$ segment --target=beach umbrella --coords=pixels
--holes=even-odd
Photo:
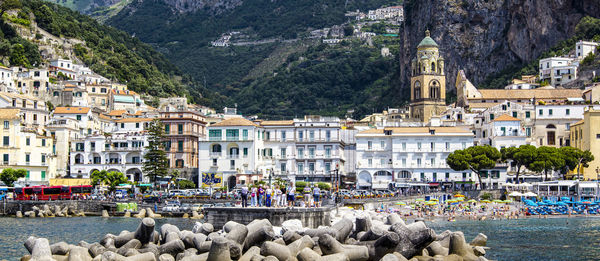
[[[491,203],[491,201],[489,200],[482,200],[479,202],[484,203]]]
[[[435,205],[438,203],[434,201],[427,201],[426,203],[425,201],[425,205],[429,205],[430,206]]]
[[[566,206],[567,204],[566,203],[561,201],[562,202],[557,202],[556,205],[561,206]]]
[[[478,202],[476,200],[472,199],[467,201],[469,203],[473,203]]]
[[[440,200],[433,198],[435,199],[431,199],[430,201],[438,201]]]
[[[502,200],[496,199],[491,202],[498,203],[502,203]]]
[[[537,194],[536,194],[532,192],[527,192],[523,194],[523,196],[528,197],[537,197]]]
[[[418,198],[418,199],[415,200],[418,201],[424,202],[426,200],[422,198]]]
[[[561,200],[564,201],[570,201],[570,198],[568,197],[561,197]]]
[[[512,197],[519,197],[523,196],[523,194],[517,191],[514,191],[510,193],[509,196]]]
[[[462,198],[460,197],[464,198],[465,196],[461,194],[455,194],[454,197],[458,198]]]
[[[394,204],[399,205],[406,205],[406,203],[404,202],[397,202]]]
[[[504,200],[503,203],[511,203],[514,201],[510,200]]]
[[[455,199],[457,200],[455,201],[463,202],[464,200],[464,198],[460,197]]]

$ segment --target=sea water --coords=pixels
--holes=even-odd
[[[600,218],[591,217],[589,218],[555,218],[541,219],[535,218],[515,220],[460,221],[452,222],[441,221],[437,222],[427,222],[428,226],[433,228],[438,234],[447,229],[453,231],[463,231],[467,240],[472,240],[479,232],[488,235],[488,250],[486,256],[489,260],[600,260]],[[83,240],[89,243],[99,242],[106,233],[118,234],[123,230],[134,231],[139,224],[140,220],[136,218],[125,218],[78,217],[74,218],[0,218],[0,259],[17,260],[28,252],[22,244],[30,235],[48,238],[51,244],[61,241],[73,244]],[[182,229],[191,230],[196,221],[182,218],[165,218],[156,220],[157,228],[166,223],[175,225]]]

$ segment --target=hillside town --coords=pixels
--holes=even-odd
[[[468,80],[468,72],[458,70],[456,79],[457,101],[451,104],[446,103],[447,82],[443,55],[427,31],[411,64],[410,106],[403,108],[393,108],[358,119],[314,115],[275,121],[241,114],[236,108],[226,108],[220,113],[214,109],[189,103],[186,97],[161,98],[157,107],[149,106],[139,94],[128,89],[126,84],[113,82],[95,73],[87,67],[67,59],[57,59],[40,68],[0,67],[0,118],[4,123],[1,152],[3,168],[26,169],[27,175],[16,182],[18,186],[47,185],[58,178],[90,178],[92,173],[103,170],[121,172],[134,184],[149,183],[143,167],[149,137],[148,126],[157,119],[164,128],[163,142],[170,170],[178,170],[178,178],[192,181],[199,187],[206,186],[201,177],[208,174],[218,176],[221,183],[216,185],[230,190],[261,181],[280,179],[288,181],[335,182],[342,188],[377,190],[504,188],[515,183],[552,182],[563,178],[575,183],[598,179],[600,165],[597,160],[577,171],[554,170],[549,174],[525,169],[517,176],[515,164],[500,162],[486,171],[481,180],[470,170],[453,170],[445,159],[453,152],[477,145],[489,145],[499,150],[524,145],[559,147],[570,146],[589,151],[598,159],[600,155],[599,147],[594,145],[598,137],[597,122],[600,117],[600,84],[589,85],[584,90],[561,88],[562,84],[577,78],[577,66],[580,61],[597,50],[598,43],[579,41],[574,47],[577,56],[540,59],[539,74],[515,79],[504,89],[479,89]]]

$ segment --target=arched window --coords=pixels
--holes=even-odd
[[[421,99],[421,85],[419,81],[415,81],[414,86],[414,99],[416,100]]]
[[[436,80],[434,80],[430,82],[429,91],[429,97],[432,99],[440,99],[440,85],[438,81]]]
[[[436,69],[435,62],[432,62],[431,65],[431,70],[432,72],[436,72]]]
[[[212,152],[215,153],[220,153],[221,151],[221,146],[220,144],[216,144],[212,146]]]
[[[545,127],[547,128],[550,129],[556,129],[555,125],[551,124],[549,124]]]

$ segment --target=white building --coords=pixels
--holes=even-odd
[[[50,65],[51,65],[55,67],[62,68],[70,70],[74,70],[73,62],[69,59],[58,59],[50,61]]]
[[[550,85],[555,86],[560,86],[576,79],[577,75],[578,62],[574,58],[562,57],[551,57],[539,61],[539,79],[542,81],[547,81]]]
[[[76,177],[89,178],[92,173],[97,170],[117,171],[125,174],[128,179],[133,182],[147,182],[148,180],[142,173],[143,158],[147,144],[147,134],[145,130],[152,119],[138,118],[127,118],[116,121],[113,130],[109,136],[102,134],[89,135],[84,138],[71,141],[70,166],[70,177]]]
[[[597,46],[598,48],[598,43],[589,41],[585,41],[581,40],[576,43],[576,47],[575,51],[576,55],[576,58],[581,59],[583,59],[589,55],[589,53],[595,53]]]
[[[455,185],[466,186],[477,182],[477,177],[469,171],[455,171],[448,167],[446,160],[447,156],[455,150],[464,149],[473,145],[473,134],[468,128],[458,127],[394,127],[396,128],[372,129],[356,133],[357,188],[388,189],[392,183],[402,183],[415,182],[426,183],[433,187],[442,186],[451,186]]]
[[[11,69],[6,67],[0,66],[0,91],[8,92],[11,91],[16,91],[15,86],[15,76],[12,70]]]
[[[235,184],[249,184],[262,179],[264,173],[266,175],[266,169],[261,160],[263,156],[259,157],[264,152],[263,141],[263,131],[261,127],[254,123],[244,118],[231,118],[211,125],[207,127],[208,133],[208,139],[199,141],[199,165],[200,178],[205,173],[213,173],[221,177],[223,181],[222,186],[235,187]],[[197,184],[202,184],[201,179]]]
[[[487,139],[482,139],[480,142],[481,145],[489,145],[499,150],[509,147],[518,147],[526,144],[526,136],[520,119],[510,116],[507,114],[503,114],[496,118],[490,123],[485,125],[484,129],[488,136],[489,135]]]

